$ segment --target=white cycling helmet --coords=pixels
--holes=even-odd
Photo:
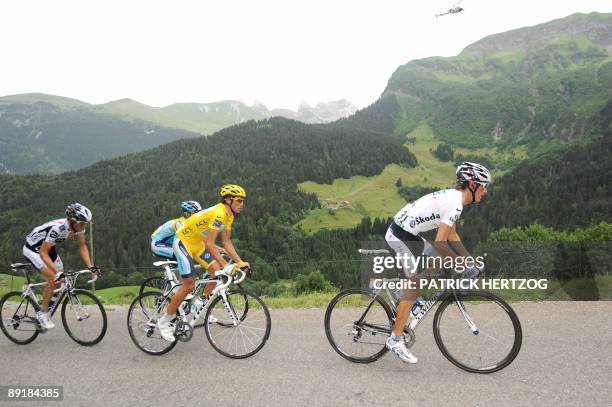
[[[456,172],[458,184],[463,185],[469,185],[470,181],[472,181],[476,184],[484,185],[488,185],[492,180],[491,174],[489,170],[482,165],[476,163],[468,162],[462,162],[457,168]]]
[[[66,215],[67,219],[72,220],[79,222],[89,223],[92,219],[92,214],[90,210],[86,207],[78,203],[68,205],[66,209]]]

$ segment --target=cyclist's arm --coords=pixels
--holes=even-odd
[[[49,251],[53,248],[54,245],[50,242],[44,241],[41,246],[39,254],[44,263],[46,267],[56,274],[58,271],[55,266],[54,262],[51,259],[49,255]]]
[[[88,247],[86,241],[85,235],[83,234],[79,234],[81,235],[76,235],[78,236],[79,250],[80,255],[85,265],[89,268],[93,265],[90,258]]]
[[[206,249],[217,262],[221,267],[225,267],[227,265],[227,261],[225,261],[221,255],[219,248],[216,244],[216,240],[219,232],[219,230],[215,229],[208,229],[207,232],[205,244]]]
[[[453,227],[442,222],[438,228],[435,240],[435,248],[439,256],[444,257],[450,257],[454,258],[457,257],[457,253],[453,250],[449,243],[450,234]]]
[[[231,241],[231,230],[224,230],[222,233],[222,244],[225,249],[232,260],[237,264],[241,263],[243,261],[237,253]]]
[[[448,239],[453,250],[461,256],[468,257],[471,255],[469,253],[463,244],[459,235],[456,230],[456,225],[453,225],[449,234],[449,238]]]

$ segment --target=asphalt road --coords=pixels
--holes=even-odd
[[[91,348],[81,347],[67,337],[56,315],[58,327],[26,346],[17,346],[0,334],[0,385],[63,385],[64,402],[46,402],[49,406],[174,406],[351,406],[355,405],[466,406],[612,406],[612,302],[558,302],[554,303],[521,303],[513,305],[522,322],[524,336],[522,350],[515,362],[504,370],[490,375],[470,374],[455,367],[446,360],[436,347],[431,330],[431,316],[417,329],[417,342],[412,350],[419,358],[418,365],[407,365],[389,354],[373,364],[354,364],[343,359],[334,352],[328,343],[323,330],[323,309],[272,310],[272,334],[264,349],[252,358],[244,360],[231,360],[215,352],[208,343],[202,330],[197,331],[191,343],[181,343],[168,354],[158,357],[146,355],[133,345],[127,333],[124,308],[109,311],[109,332],[100,344]],[[18,406],[43,405],[35,402],[18,402]]]

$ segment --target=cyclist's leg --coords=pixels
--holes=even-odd
[[[152,252],[157,256],[165,258],[172,260],[176,260],[174,253],[173,245],[163,241],[158,241],[152,240],[151,245]]]
[[[201,254],[194,258],[208,273],[210,279],[215,279],[215,273],[221,268],[217,261],[213,258],[211,254],[204,248]],[[215,282],[210,282],[206,284],[203,293],[203,295],[208,298],[210,294],[214,289],[217,283]]]
[[[179,272],[182,285],[178,291],[174,294],[166,311],[166,315],[170,318],[174,314],[186,296],[193,290],[195,283],[195,278],[196,274],[195,269],[195,264],[192,257],[183,244],[179,239],[176,239],[173,245],[174,249],[174,255],[176,256],[179,268]]]
[[[409,279],[416,282],[417,258],[422,252],[423,248],[423,239],[406,241],[403,236],[397,236],[398,232],[394,230],[390,227],[387,232],[385,238],[388,245],[392,249],[404,259],[408,260],[403,265],[400,275],[402,278]],[[411,309],[421,291],[417,288],[412,290],[408,289],[404,290],[404,295],[397,306],[396,313],[396,320],[393,329],[393,333],[398,336],[403,335],[403,330],[409,317]]]
[[[55,288],[60,288],[60,282],[54,282],[54,280],[56,273],[46,266],[39,253],[35,252],[24,246],[22,250],[23,254],[28,261],[41,273],[43,278],[47,281],[47,285],[43,291],[43,299],[41,307],[43,312],[47,312],[49,302]],[[53,247],[49,252],[49,258],[53,261],[58,272],[63,272],[63,264],[60,257]]]

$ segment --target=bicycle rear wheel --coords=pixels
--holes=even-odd
[[[393,314],[388,304],[379,296],[368,290],[355,288],[343,291],[333,298],[327,308],[324,321],[326,335],[333,349],[344,358],[350,361],[358,363],[370,363],[379,359],[387,350],[385,343],[391,331],[393,323]]]
[[[257,295],[244,290],[236,289],[227,291],[227,300],[225,304],[221,294],[214,298],[208,308],[204,319],[205,323],[205,330],[207,338],[215,350],[227,357],[237,359],[250,357],[262,349],[269,337],[271,329],[271,319],[267,306]]]
[[[23,345],[31,343],[39,334],[38,323],[36,315],[36,305],[30,297],[23,297],[21,292],[15,291],[5,294],[0,301],[0,328],[5,335],[13,342],[17,344]]]
[[[62,304],[61,314],[62,322],[67,333],[74,341],[83,346],[92,346],[100,342],[105,335],[107,328],[107,318],[105,310],[99,299],[92,293],[85,290],[77,289],[68,293]]]
[[[498,371],[509,365],[516,357],[520,351],[522,340],[522,331],[519,319],[513,309],[502,299],[492,293],[484,291],[457,291],[457,302],[452,294],[448,295],[436,311],[433,322],[433,329],[435,340],[440,350],[449,361],[461,369],[474,373],[490,373]]]
[[[171,284],[165,277],[159,276],[153,276],[144,280],[141,285],[139,291],[139,295],[143,294],[150,291],[157,291],[162,293],[166,293],[171,289]]]
[[[164,314],[170,300],[158,292],[152,291],[145,293],[134,299],[128,310],[127,324],[130,337],[136,346],[144,352],[153,355],[161,355],[166,353],[176,346],[177,341],[171,342],[164,340],[156,327],[158,319]]]

